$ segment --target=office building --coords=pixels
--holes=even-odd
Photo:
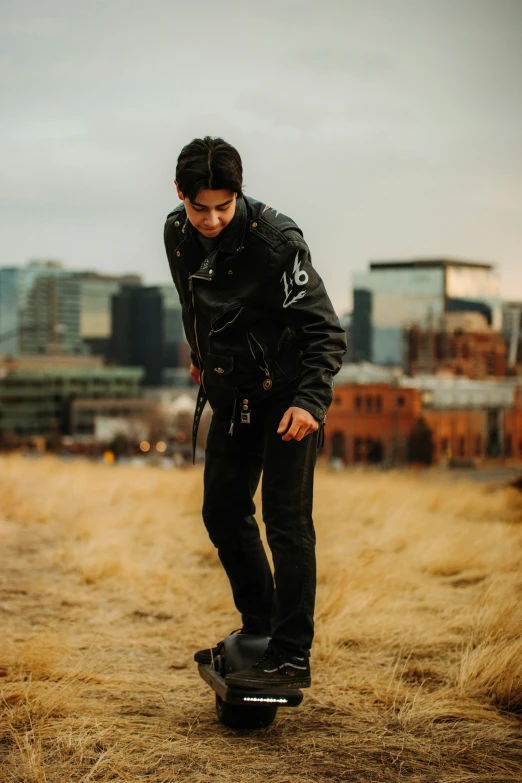
[[[160,386],[165,383],[165,369],[178,366],[179,346],[183,339],[183,329],[180,303],[174,286],[160,286],[138,287],[123,286],[121,292],[112,297],[112,332],[108,356],[111,363],[130,366],[139,366],[145,369],[144,383],[148,386]]]
[[[27,293],[25,304],[21,311],[19,341],[20,352],[24,354],[78,354],[87,353],[87,347],[83,344],[80,333],[80,285],[78,276],[64,272],[58,275],[42,274],[36,278]]]
[[[139,287],[142,282],[140,275],[104,275],[93,272],[79,273],[80,296],[80,334],[83,341],[88,347],[91,354],[107,357],[112,329],[112,297],[119,293],[122,286]]]
[[[416,326],[429,331],[444,330],[444,317],[451,313],[475,313],[482,316],[490,329],[499,331],[502,323],[502,312],[498,277],[492,265],[451,259],[428,259],[372,262],[368,272],[355,274],[353,279],[354,299],[354,309],[352,323],[352,341],[354,358],[359,361],[371,361],[377,364],[402,366],[404,362],[404,330]]]
[[[8,267],[0,268],[0,352],[9,355],[31,352],[33,348],[31,341],[35,338],[39,326],[32,321],[34,303],[33,288],[39,279],[45,278],[50,280],[67,274],[61,262],[52,260],[36,260],[30,262],[24,267]],[[51,332],[57,334],[61,329],[53,329],[47,320],[45,324],[45,333]]]
[[[508,371],[514,374],[522,374],[522,302],[504,302],[502,308],[502,332],[507,348],[507,361]]]
[[[9,355],[26,354],[77,354],[90,353],[106,357],[111,334],[111,317],[112,297],[121,290],[121,286],[141,286],[140,275],[103,275],[95,272],[67,270],[59,261],[32,261],[24,267],[0,268],[0,352]]]
[[[24,439],[33,435],[72,435],[74,425],[76,431],[84,432],[93,430],[96,407],[104,401],[104,410],[117,409],[123,415],[136,408],[137,403],[124,404],[126,400],[139,400],[143,394],[140,384],[143,371],[139,368],[118,367],[114,368],[103,367],[101,361],[95,357],[47,356],[0,360],[0,434],[10,432]],[[75,414],[75,404],[80,400],[96,401],[87,407],[83,414]]]
[[[19,283],[20,269],[16,268],[0,268],[0,352],[9,355],[16,355],[19,351]]]

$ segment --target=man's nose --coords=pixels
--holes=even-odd
[[[219,216],[217,212],[208,212],[205,218],[205,225],[210,228],[216,228],[219,224]]]

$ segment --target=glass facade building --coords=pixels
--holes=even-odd
[[[112,297],[112,332],[108,355],[111,362],[119,365],[138,366],[145,368],[144,384],[148,386],[162,386],[166,381],[164,374],[166,369],[178,366],[179,347],[183,337],[181,307],[175,287],[171,285],[143,287],[124,287],[119,293]]]
[[[368,272],[355,274],[353,278],[354,300],[354,310],[352,322],[352,337],[354,348],[358,345],[358,355],[354,356],[358,361],[366,360],[381,365],[402,365],[404,356],[404,330],[412,326],[434,331],[444,329],[444,315],[454,312],[479,312],[493,329],[500,330],[502,321],[502,311],[498,277],[492,265],[444,259],[426,260],[372,262]]]
[[[0,270],[0,354],[11,355],[16,355],[19,351],[19,314],[20,310],[19,297],[19,274],[21,270],[14,268],[4,268]]]
[[[120,291],[123,286],[141,286],[141,277],[137,275],[102,275],[94,272],[66,270],[58,261],[34,261],[22,268],[0,268],[0,354],[12,355],[23,354],[75,354],[90,353],[105,356],[110,342],[112,325],[111,318],[112,297]]]

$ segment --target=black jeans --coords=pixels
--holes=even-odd
[[[308,435],[301,441],[283,441],[277,430],[281,418],[291,404],[291,398],[266,400],[252,406],[251,423],[241,425],[238,410],[232,437],[229,432],[232,409],[214,409],[207,442],[204,481],[203,519],[211,540],[215,546],[230,581],[235,605],[242,616],[244,632],[271,635],[275,646],[287,652],[309,655],[314,632],[313,620],[316,588],[315,535],[312,518],[313,480],[317,451],[318,432]],[[262,473],[263,516],[274,565],[275,585],[256,521],[253,498]]]

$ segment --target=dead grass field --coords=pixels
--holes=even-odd
[[[0,781],[5,782],[131,781],[209,783],[315,783],[319,781],[442,783],[522,782],[522,496],[513,489],[499,489],[414,475],[318,471],[316,496],[319,578],[316,639],[312,661],[314,685],[298,710],[280,710],[275,723],[266,730],[240,734],[224,729],[214,718],[212,693],[199,678],[192,660],[193,649],[214,642],[239,625],[225,578],[199,518],[201,470],[169,471],[12,457],[0,460],[0,709]]]

